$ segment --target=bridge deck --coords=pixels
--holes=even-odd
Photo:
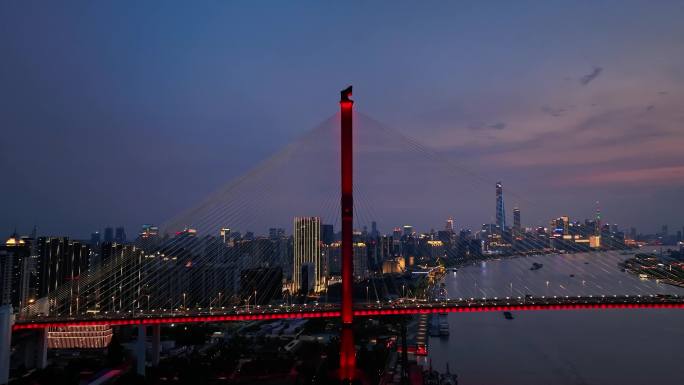
[[[385,315],[408,315],[412,314],[488,312],[503,311],[566,310],[599,309],[684,309],[684,297],[674,296],[653,296],[645,297],[631,296],[613,297],[573,297],[539,298],[464,299],[429,302],[417,300],[401,300],[390,303],[373,304],[357,306],[354,310],[354,316],[363,317]],[[28,319],[17,319],[12,330],[33,329],[49,327],[81,326],[90,325],[145,325],[183,323],[222,322],[306,318],[328,318],[341,316],[339,305],[316,305],[306,305],[292,306],[282,310],[277,307],[264,307],[253,309],[238,308],[227,310],[176,312],[168,313],[132,314],[128,316],[121,314],[114,314],[107,316],[98,315],[68,318],[40,317]]]

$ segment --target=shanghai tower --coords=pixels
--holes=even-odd
[[[499,227],[501,232],[505,231],[506,226],[505,205],[504,207],[503,189],[502,184],[500,181],[496,183],[496,223]]]

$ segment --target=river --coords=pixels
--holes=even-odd
[[[449,313],[450,338],[430,337],[428,358],[436,369],[445,370],[447,362],[452,373],[457,373],[461,385],[498,384],[570,384],[633,385],[652,384],[684,384],[684,310],[609,310],[539,311],[513,312],[514,320],[506,320],[501,313]],[[642,280],[621,270],[617,264],[630,256],[617,253],[582,253],[582,254],[538,256],[489,261],[465,267],[445,276],[445,286],[450,298],[467,297],[543,296],[590,295],[647,295],[659,293],[684,295],[684,289],[662,284],[652,280]],[[544,265],[539,270],[529,270],[534,262]]]

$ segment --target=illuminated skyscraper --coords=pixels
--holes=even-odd
[[[596,206],[595,229],[595,235],[600,237],[601,233],[601,213],[600,208],[599,201],[596,202]]]
[[[139,237],[143,239],[148,239],[155,238],[159,236],[159,230],[158,226],[156,226],[149,224],[143,224],[141,230],[140,234],[139,232]]]
[[[354,279],[364,279],[368,277],[368,264],[367,247],[365,243],[361,242],[358,242],[353,244],[353,254],[354,264],[353,268],[354,272]]]
[[[39,264],[40,289],[39,294],[41,297],[49,294],[56,290],[63,282],[68,282],[72,285],[77,285],[79,277],[87,271],[90,261],[90,247],[77,241],[71,241],[66,237],[40,237],[38,240],[38,250],[40,255]]]
[[[560,218],[562,222],[563,234],[563,236],[565,236],[569,235],[569,217],[567,216],[561,216]]]
[[[454,232],[454,221],[452,217],[449,217],[446,222],[445,229],[445,231],[452,233]]]
[[[506,219],[504,202],[503,193],[503,189],[502,184],[500,181],[496,183],[496,223],[499,227],[502,232],[506,230]]]
[[[229,245],[231,241],[231,232],[230,228],[224,227],[220,229],[220,236],[222,241],[225,245]]]
[[[136,240],[135,243],[139,248],[149,249],[153,248],[161,242],[161,238],[159,236],[159,227],[151,224],[143,224]]]
[[[513,233],[515,237],[521,237],[522,235],[521,220],[521,215],[519,207],[515,207],[513,211]]]
[[[11,304],[16,307],[21,307],[28,299],[31,295],[30,284],[31,277],[32,259],[30,258],[33,239],[25,237],[20,237],[16,232],[2,245],[0,245],[0,299],[2,299],[2,304]]]
[[[393,238],[394,240],[398,240],[400,239],[402,234],[401,232],[401,228],[399,227],[395,227],[393,230]]]
[[[403,229],[404,236],[411,236],[413,233],[413,227],[410,225],[405,225],[404,224]]]
[[[601,240],[601,234],[602,230],[600,205],[599,201],[596,201],[596,208],[595,221],[594,223],[595,227],[594,231],[594,235],[589,237],[590,239],[590,248],[600,248],[602,243]]]
[[[312,289],[316,292],[324,291],[325,287],[325,278],[324,273],[325,269],[321,265],[320,232],[321,225],[319,217],[295,217],[293,234],[294,242],[294,253],[293,276],[294,287],[299,290],[306,291]],[[303,281],[303,275],[307,278]],[[301,286],[306,283],[306,287]]]

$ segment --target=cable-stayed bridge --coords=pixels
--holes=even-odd
[[[155,231],[144,234],[133,244],[107,244],[85,269],[74,274],[72,265],[55,262],[44,270],[51,277],[42,298],[18,310],[11,325],[12,331],[39,330],[45,350],[47,333],[73,333],[74,338],[89,327],[137,326],[144,347],[145,326],[153,326],[157,346],[160,324],[222,322],[303,318],[341,318],[341,378],[354,378],[354,350],[350,326],[354,318],[417,314],[539,310],[684,309],[684,289],[675,285],[682,280],[671,268],[658,268],[645,280],[625,263],[635,255],[598,245],[588,247],[589,238],[600,239],[600,222],[571,235],[567,221],[561,224],[560,237],[507,235],[507,229],[483,226],[482,236],[495,245],[488,253],[473,253],[473,246],[482,247],[483,239],[472,239],[462,245],[466,255],[449,255],[444,244],[457,237],[453,229],[444,234],[414,236],[410,228],[396,229],[392,239],[378,237],[373,223],[386,206],[404,216],[415,215],[431,205],[423,187],[451,178],[468,181],[437,192],[461,197],[467,211],[479,203],[494,184],[460,164],[456,164],[410,138],[363,115],[353,117],[350,88],[341,94],[341,111],[241,177],[220,188],[201,203],[176,216]],[[506,281],[488,281],[479,262],[496,269],[504,258]],[[236,236],[237,230],[257,229],[267,223],[276,224],[267,237],[247,233]],[[408,175],[401,173],[401,162],[407,160],[426,172]],[[411,277],[386,278],[390,273],[407,272],[406,265],[413,265]],[[454,258],[458,267],[445,267],[443,261]],[[293,238],[283,235],[293,221]],[[372,226],[371,236],[358,225]],[[450,289],[442,282],[448,277],[454,285]],[[395,202],[390,198],[398,193],[404,197]],[[329,233],[340,225],[341,234]],[[144,375],[144,361],[138,365]],[[9,339],[2,347],[9,349]]]

